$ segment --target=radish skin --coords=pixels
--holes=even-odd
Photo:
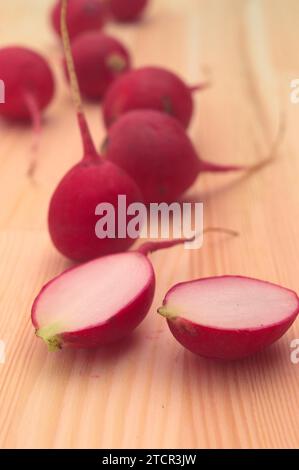
[[[67,24],[69,33],[71,40],[83,33],[87,31],[96,30],[98,31],[102,29],[106,22],[108,13],[106,0],[70,0],[67,16]],[[60,24],[61,10],[61,0],[58,0],[53,9],[51,15],[51,20],[54,31],[59,36],[61,36],[61,28]]]
[[[290,327],[298,316],[299,310],[299,300],[297,294],[290,290],[271,283],[241,276],[220,276],[222,277],[206,278],[179,284],[171,288],[164,298],[163,305],[158,311],[165,318],[173,335],[185,348],[198,355],[209,358],[228,360],[240,359],[251,355],[267,347],[279,339]]]
[[[152,264],[148,259],[148,255],[155,251],[172,247],[184,243],[185,239],[177,239],[158,242],[147,242],[135,251],[102,257],[66,271],[45,285],[33,303],[31,318],[36,331],[36,335],[46,343],[50,351],[57,351],[63,347],[80,348],[95,348],[118,340],[126,336],[134,330],[146,316],[152,303],[155,290],[155,276]],[[211,231],[220,229],[206,229]]]
[[[67,8],[67,0],[63,0],[62,19],[63,40],[66,54],[66,58],[71,82],[71,89],[76,107],[78,120],[83,146],[83,159],[69,171],[59,183],[51,199],[49,208],[48,219],[49,232],[54,245],[64,256],[77,261],[86,261],[104,255],[125,251],[136,241],[131,237],[120,238],[110,238],[98,239],[95,232],[96,220],[95,209],[101,203],[108,203],[112,204],[117,214],[119,194],[126,196],[128,204],[143,201],[139,189],[135,182],[119,167],[108,161],[104,161],[95,148],[84,113],[77,78],[75,72],[65,20]]]
[[[93,348],[119,340],[133,331],[145,317],[152,303],[155,287],[155,278],[152,266],[149,260],[141,254],[132,252],[104,257],[67,271],[50,282],[41,290],[32,307],[32,320],[37,336],[44,340],[50,351],[57,351],[63,347],[82,348]],[[105,318],[105,312],[116,298],[122,304]],[[70,313],[79,316],[82,320],[77,327],[72,328],[72,320]],[[126,269],[130,269],[130,276],[125,277]],[[89,322],[89,317],[92,313],[95,320]],[[69,318],[65,320],[65,311],[69,313]],[[80,304],[81,310],[76,306]]]
[[[1,104],[0,109],[0,116],[8,120],[20,122],[31,122],[36,140],[39,136],[41,131],[41,115],[51,102],[55,92],[55,84],[52,72],[46,60],[38,53],[30,49],[17,46],[11,46],[0,49],[0,79],[5,83],[5,103]]]
[[[90,100],[101,100],[112,83],[125,72],[129,70],[131,66],[131,61],[129,53],[123,44],[118,40],[113,37],[103,33],[95,31],[91,31],[80,35],[72,43],[72,52],[77,76],[81,92],[84,97]],[[66,75],[67,71],[65,66]]]
[[[243,171],[252,172],[269,162],[269,158],[251,167],[232,165],[220,165],[207,162],[200,159],[189,137],[178,120],[161,112],[150,110],[134,110],[123,115],[109,128],[106,141],[103,148],[107,159],[124,169],[135,181],[142,191],[143,196],[146,203],[165,202],[169,203],[177,200],[196,180],[199,175],[204,172],[228,172]]]
[[[175,74],[161,67],[144,67],[127,72],[114,82],[109,89],[105,97],[103,105],[103,116],[106,127],[110,127],[120,116],[127,112],[138,109],[150,109],[166,113],[178,119],[186,129],[189,125],[192,117],[194,105],[192,96],[194,92],[203,89],[208,85],[204,83],[195,87],[189,87]]]
[[[148,3],[148,0],[108,0],[108,4],[112,15],[117,21],[122,22],[130,22],[139,20],[145,9]]]

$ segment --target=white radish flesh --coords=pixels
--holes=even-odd
[[[299,300],[295,292],[271,283],[245,277],[235,276],[224,276],[196,280],[180,284],[170,289],[159,312],[167,318],[171,330],[175,337],[188,349],[203,356],[234,359],[248,355],[272,343],[285,333],[297,316],[299,308]]]
[[[126,335],[142,321],[148,310],[152,301],[155,283],[153,268],[146,256],[137,252],[131,252],[103,257],[67,271],[56,278],[44,287],[35,301],[32,310],[32,319],[38,335],[47,343],[51,350],[56,350],[66,344],[75,347],[94,347],[114,341]],[[75,333],[75,342],[72,336]]]

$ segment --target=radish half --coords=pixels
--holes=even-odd
[[[171,288],[166,295],[162,306],[157,312],[166,318],[170,329],[175,338],[186,348],[194,353],[205,357],[223,359],[237,359],[245,357],[265,348],[280,338],[289,328],[295,320],[299,312],[299,300],[297,294],[290,290],[268,282],[240,276],[223,276],[196,280],[179,284]]]
[[[34,302],[32,309],[32,321],[36,331],[36,335],[45,341],[51,351],[59,350],[64,346],[79,348],[92,348],[119,340],[136,328],[146,315],[152,303],[155,287],[155,277],[151,263],[143,254],[136,252],[131,252],[103,257],[67,271],[48,283],[42,290]]]
[[[184,243],[187,239],[176,239],[159,242],[148,242],[144,244],[136,251],[105,256],[66,271],[45,285],[35,300],[32,307],[32,322],[36,330],[36,335],[45,341],[51,351],[57,351],[64,346],[78,348],[95,348],[118,340],[127,335],[139,325],[148,312],[153,300],[155,289],[155,276],[152,264],[147,257],[149,253]],[[224,231],[226,230],[209,228],[204,231]]]

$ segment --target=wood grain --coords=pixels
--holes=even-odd
[[[48,353],[42,343],[36,340],[30,321],[30,309],[33,298],[46,281],[63,270],[69,264],[51,247],[46,228],[47,205],[53,188],[67,169],[80,158],[80,142],[70,100],[59,67],[60,50],[47,24],[47,11],[52,1],[12,0],[1,4],[0,45],[18,42],[32,46],[46,54],[55,69],[58,85],[56,100],[46,114],[40,151],[36,158],[35,185],[26,177],[32,158],[30,129],[0,123],[0,280],[0,339],[6,342],[6,361],[0,368],[0,447],[5,448],[137,448],[219,448],[289,448],[299,446],[299,366],[290,362],[290,341],[299,337],[298,320],[283,339],[263,353],[231,365],[200,359],[185,351],[174,341],[163,320],[155,312],[166,291],[173,283],[202,276],[235,273],[254,276],[280,283],[298,291],[299,213],[299,142],[298,135],[299,107],[289,103],[290,81],[299,76],[298,31],[299,8],[296,0],[153,0],[146,19],[142,24],[124,27],[109,26],[108,30],[125,41],[133,52],[136,65],[153,63],[167,66],[180,73],[192,84],[210,76],[213,87],[195,98],[198,109],[190,132],[203,157],[212,161],[249,164],[258,162],[268,154],[280,128],[284,130],[274,163],[249,179],[212,175],[201,177],[189,194],[191,198],[204,201],[206,225],[230,227],[241,232],[237,239],[216,235],[206,236],[203,249],[195,252],[184,251],[182,247],[155,254],[152,258],[157,274],[157,292],[150,315],[132,337],[115,346],[94,352],[62,352],[56,355]],[[94,136],[99,143],[104,136],[97,106],[88,105],[87,111]]]

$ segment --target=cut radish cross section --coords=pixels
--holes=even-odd
[[[127,335],[139,325],[149,311],[155,292],[155,276],[152,264],[148,258],[149,253],[176,246],[192,239],[175,239],[158,242],[148,242],[143,244],[136,251],[103,257],[67,271],[48,283],[41,291],[33,303],[32,312],[32,322],[36,330],[36,335],[44,340],[48,346],[50,351],[56,351],[65,346],[77,348],[92,348],[116,341]],[[210,228],[204,231],[222,230]]]
[[[117,340],[129,334],[144,318],[148,312],[154,297],[155,287],[155,276],[152,264],[148,258],[149,254],[160,250],[167,249],[195,239],[178,239],[146,242],[135,251],[102,257],[67,271],[48,283],[41,291],[35,300],[32,307],[32,322],[36,330],[36,335],[44,340],[51,351],[55,351],[65,346],[80,348],[94,348]],[[204,232],[221,232],[235,234],[229,230],[217,228],[206,228]]]
[[[44,340],[51,351],[55,351],[65,346],[80,348],[91,348],[113,342],[125,336],[138,326],[147,314],[153,299],[155,284],[155,277],[151,263],[143,254],[136,252],[119,254],[103,257],[67,271],[54,279],[44,287],[34,303],[32,309],[32,320],[35,327],[37,336]]]
[[[196,280],[179,284],[170,289],[165,298],[162,307],[157,311],[167,319],[169,327],[175,338],[185,347],[194,353],[207,357],[225,359],[238,359],[252,354],[266,347],[278,339],[287,331],[298,315],[299,309],[299,299],[295,292],[271,283],[250,278],[237,276],[224,276]]]

